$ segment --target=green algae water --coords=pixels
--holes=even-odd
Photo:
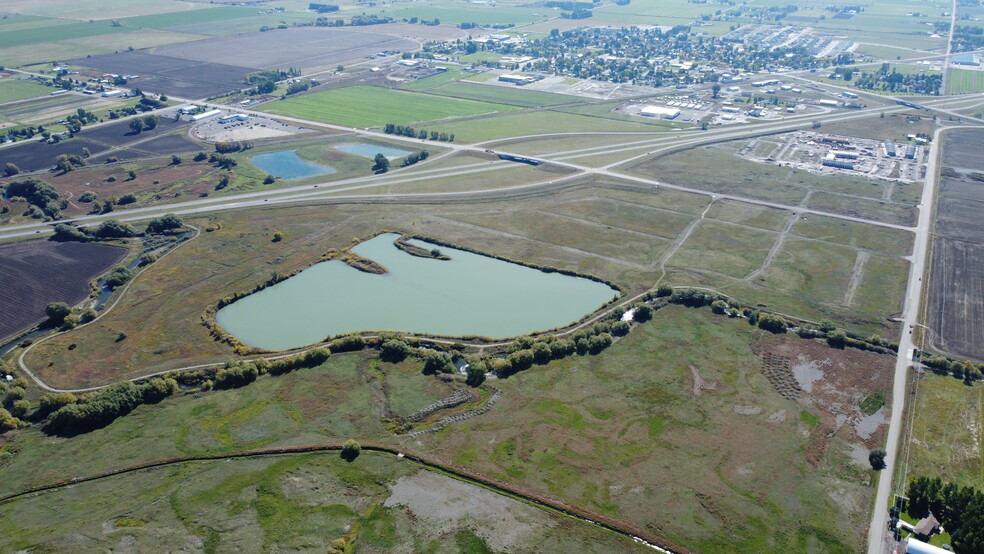
[[[320,342],[329,336],[357,331],[382,330],[454,336],[478,335],[499,338],[520,335],[567,325],[595,310],[620,293],[609,286],[589,279],[539,270],[481,255],[445,247],[438,247],[452,260],[439,260],[413,256],[397,248],[393,242],[400,235],[384,234],[359,244],[352,251],[387,267],[388,273],[379,275],[362,272],[336,260],[319,263],[280,283],[244,298],[219,310],[215,319],[228,332],[247,345],[269,350],[283,350]],[[420,241],[410,242],[429,249],[435,245]]]

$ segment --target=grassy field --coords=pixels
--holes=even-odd
[[[264,105],[261,109],[269,113],[292,116],[354,127],[377,127],[387,123],[408,124],[481,114],[512,111],[518,109],[511,106],[460,99],[450,99],[410,92],[363,86],[345,88],[309,94]],[[441,124],[441,131],[445,130],[446,124]]]
[[[892,359],[862,352],[831,350],[819,342],[776,336],[708,311],[669,306],[601,355],[569,358],[494,383],[504,395],[491,412],[403,446],[639,526],[696,552],[854,551],[864,539],[864,526],[842,526],[843,521],[864,521],[871,492],[867,461],[851,454],[874,439],[859,438],[852,423],[833,430],[839,414],[861,413],[856,401],[886,387]],[[412,470],[365,452],[353,465],[343,464],[332,454],[193,464],[116,477],[5,505],[5,513],[19,516],[0,520],[0,545],[12,548],[54,542],[57,548],[68,548],[83,529],[105,529],[94,541],[115,541],[128,532],[138,544],[176,532],[218,545],[263,544],[272,549],[320,544],[343,534],[354,521],[370,527],[362,539],[371,546],[377,539],[368,509],[391,494],[398,496]],[[401,414],[448,395],[451,385],[421,374],[419,362],[382,363],[369,351],[333,356],[323,366],[261,379],[241,390],[180,393],[155,405],[145,405],[104,428],[69,439],[45,437],[35,428],[0,436],[3,492],[77,475],[88,475],[167,456],[213,454],[251,448],[325,443],[354,437],[363,441],[394,442],[378,418],[385,406]],[[823,363],[822,378],[809,402],[783,399],[761,372],[759,355],[764,352]],[[543,540],[569,541],[570,547],[624,549],[615,538],[539,516],[532,532],[545,525]],[[430,512],[412,505],[425,526],[412,532],[396,524],[397,545],[429,532]],[[400,502],[441,489],[459,499],[479,492],[455,490],[450,482],[431,483]],[[474,517],[475,532],[487,538],[481,529],[506,516],[500,507],[495,518]],[[59,506],[60,517],[52,520],[38,504]],[[515,534],[530,527],[507,522]],[[473,514],[470,502],[453,512]],[[101,501],[109,495],[121,497],[119,502]],[[520,543],[507,551],[526,551]]]
[[[984,72],[980,71],[956,69],[951,69],[949,75],[949,81],[947,85],[947,92],[950,94],[969,94],[984,91]]]
[[[16,79],[2,79],[0,82],[0,104],[17,100],[21,100],[45,95],[56,89],[38,84],[34,81],[23,81]]]
[[[642,176],[658,175],[660,180],[675,184],[716,192],[724,192],[791,205],[799,204],[811,193],[808,205],[813,208],[889,222],[908,224],[914,221],[914,208],[912,204],[880,201],[887,188],[896,186],[888,181],[845,175],[818,175],[802,170],[747,161],[735,155],[745,142],[736,142],[699,148],[643,160],[627,167],[629,172]],[[699,156],[701,164],[691,163],[695,156]]]
[[[636,123],[625,122],[602,118],[585,116],[553,111],[534,111],[518,113],[504,114],[472,120],[460,121],[441,125],[442,130],[456,133],[456,140],[460,142],[481,142],[510,137],[554,133],[585,133],[607,131],[613,131],[630,133],[651,131],[659,127],[640,122]]]
[[[982,425],[984,418],[984,388],[977,384],[969,388],[960,379],[930,373],[919,378],[915,386],[916,394],[914,403],[908,408],[911,437],[906,441],[902,466],[905,476],[937,476],[945,481],[984,489],[984,458],[981,453]]]
[[[347,535],[354,525],[359,551],[382,552],[410,544],[423,553],[455,551],[437,543],[439,535],[470,529],[478,540],[511,551],[527,551],[535,536],[580,550],[600,552],[632,550],[630,541],[585,524],[428,472],[418,476],[418,466],[366,451],[353,463],[344,462],[334,453],[186,464],[110,478],[6,504],[0,526],[0,548],[7,550],[43,545],[60,551],[78,546],[80,532],[94,537],[85,539],[86,548],[126,541],[139,550],[187,541],[205,545],[206,550],[312,549]],[[323,366],[262,381],[241,390],[183,394],[152,406],[144,406],[106,428],[74,438],[50,440],[36,429],[0,437],[5,493],[35,483],[101,471],[167,456],[212,453],[263,446],[341,442],[347,438],[391,440],[378,419],[379,406],[389,403],[397,413],[406,415],[450,393],[450,385],[421,374],[419,361],[393,365],[359,354],[334,356]],[[51,501],[60,505],[57,523],[47,515]],[[437,490],[446,491],[427,501],[419,497]],[[432,512],[454,510],[456,515],[439,517]],[[500,523],[484,523],[492,511]],[[498,536],[508,526],[508,536]]]
[[[631,519],[696,552],[854,551],[861,546],[862,530],[838,528],[836,513],[851,520],[867,510],[867,469],[845,455],[851,449],[837,432],[822,463],[814,468],[803,456],[810,449],[810,427],[800,420],[801,411],[827,426],[831,414],[782,399],[762,376],[752,344],[761,349],[775,341],[741,322],[710,318],[708,312],[669,307],[601,356],[571,359],[520,374],[497,385],[505,392],[498,418],[472,420],[423,439],[422,447],[490,474],[532,486],[611,515]],[[838,482],[846,495],[834,500],[823,483]],[[786,420],[769,422],[768,418],[782,410]],[[888,358],[877,363],[881,369],[892,361]]]

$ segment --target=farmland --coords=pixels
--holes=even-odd
[[[951,94],[969,94],[984,91],[984,72],[970,70],[952,69],[949,74],[949,81],[947,90]]]
[[[376,127],[391,123],[403,125],[424,122],[435,122],[442,119],[490,113],[514,111],[517,107],[469,100],[441,98],[418,93],[363,86],[356,86],[342,89],[314,93],[265,105],[262,109],[269,113],[298,117],[352,127]]]
[[[24,81],[13,79],[2,79],[0,82],[0,104],[20,100],[31,98],[50,93],[53,89],[43,86],[32,81]]]
[[[418,43],[388,34],[371,32],[342,30],[325,28],[297,28],[260,33],[256,32],[227,37],[216,38],[157,48],[154,54],[170,57],[236,66],[244,66],[265,69],[285,69],[289,67],[298,67],[307,73],[328,68],[362,58],[383,50],[413,51],[419,47]]]
[[[0,324],[0,339],[7,337],[45,320],[45,307],[52,302],[65,302],[72,306],[87,297],[90,292],[89,280],[103,273],[127,254],[127,249],[97,244],[67,243],[56,243],[45,241],[33,241],[0,245],[0,257],[5,261],[0,266],[0,309],[5,315]]]
[[[938,217],[933,245],[933,262],[929,285],[929,300],[927,308],[927,324],[932,330],[928,337],[932,347],[943,352],[984,361],[984,347],[979,339],[984,329],[984,301],[980,284],[984,281],[984,267],[980,264],[984,256],[984,232],[979,215],[984,206],[984,198],[981,194],[979,182],[972,178],[984,169],[980,162],[978,150],[984,141],[984,133],[977,131],[964,131],[947,134],[943,174],[937,208]]]

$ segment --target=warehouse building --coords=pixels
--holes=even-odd
[[[680,115],[680,110],[675,108],[658,106],[644,106],[640,112],[640,115],[647,117],[660,117],[664,119],[674,119]]]
[[[195,115],[190,118],[190,121],[195,122],[210,118],[218,115],[221,113],[220,110],[211,110],[206,112]]]

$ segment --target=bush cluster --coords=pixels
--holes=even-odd
[[[77,402],[64,405],[50,415],[45,431],[54,435],[70,436],[91,431],[107,425],[119,417],[125,416],[138,406],[145,403],[155,403],[172,394],[177,390],[177,382],[173,379],[154,378],[147,382],[139,385],[129,382],[118,383],[81,398]]]

